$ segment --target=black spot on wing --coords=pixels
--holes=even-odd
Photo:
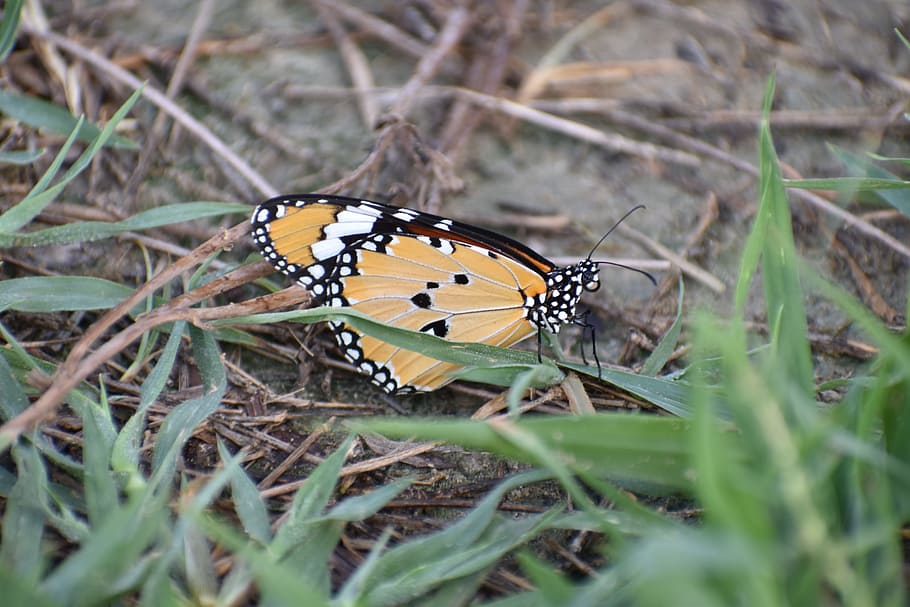
[[[450,329],[445,319],[439,319],[439,320],[429,323],[420,328],[420,331],[426,333],[431,333],[438,337],[445,337]]]
[[[426,284],[426,288],[429,289],[436,289],[440,286],[438,282],[428,281]]]
[[[427,293],[421,292],[411,297],[411,300],[417,307],[426,309],[430,307],[432,301],[430,297]]]
[[[454,274],[453,279],[456,284],[465,285],[469,283],[469,277],[465,274]]]

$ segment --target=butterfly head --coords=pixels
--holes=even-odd
[[[575,309],[583,291],[595,291],[600,287],[598,262],[586,259],[574,265],[557,268],[548,273],[546,277],[546,293],[542,293],[536,300],[529,301],[530,307],[529,319],[537,326],[549,332],[557,332],[562,325],[575,321],[576,316]]]

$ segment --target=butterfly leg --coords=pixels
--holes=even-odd
[[[538,327],[537,336],[537,351],[538,363],[542,363],[542,333],[543,329],[540,327]]]
[[[577,315],[573,322],[575,324],[582,327],[582,340],[581,351],[583,364],[588,364],[584,349],[585,333],[590,330],[593,358],[598,370],[598,379],[602,379],[602,368],[597,351],[596,332],[595,325],[587,320],[591,310],[587,310],[581,314]]]

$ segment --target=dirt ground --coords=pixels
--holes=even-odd
[[[646,205],[600,248],[599,255],[649,269],[661,284],[657,289],[636,273],[610,268],[601,275],[606,287],[586,300],[597,316],[602,360],[633,368],[667,329],[676,310],[676,275],[667,260],[686,260],[686,309],[728,314],[744,241],[756,208],[757,130],[763,92],[772,72],[778,81],[771,126],[787,177],[828,177],[848,174],[832,148],[909,157],[906,147],[910,54],[893,30],[907,31],[910,5],[898,0],[822,0],[553,2],[549,1],[477,2],[460,11],[458,2],[216,2],[208,19],[204,3],[166,2],[44,2],[49,28],[114,61],[159,90],[167,88],[189,33],[198,27],[200,41],[174,101],[200,120],[279,192],[311,192],[351,176],[385,134],[391,134],[381,163],[349,183],[344,193],[425,209],[504,232],[557,261],[578,259],[632,206]],[[485,386],[461,386],[392,404],[344,367],[324,331],[277,327],[261,331],[274,345],[254,349],[223,346],[233,369],[229,414],[213,421],[188,458],[201,467],[214,456],[213,433],[260,445],[257,467],[264,475],[332,415],[403,412],[468,416],[500,392]],[[88,176],[58,198],[58,217],[80,207],[115,219],[166,203],[203,200],[255,203],[267,197],[189,131],[166,120],[152,138],[156,108],[142,101],[122,134],[139,141],[141,152],[105,151]],[[905,324],[910,234],[909,219],[881,202],[847,205],[850,221],[830,211],[841,207],[831,192],[798,192],[791,196],[798,247],[811,266],[848,289],[894,327]],[[145,275],[143,260],[133,242],[14,251],[0,270],[0,279],[37,273],[90,274],[134,285]],[[514,466],[449,448],[413,461],[435,485],[419,490],[427,502],[475,495]],[[810,296],[809,321],[821,379],[848,375],[871,354],[832,304]],[[76,108],[95,120],[107,118],[131,91],[95,66],[58,51],[83,85]],[[23,47],[7,65],[8,82],[18,90],[66,104],[65,87],[45,72],[39,55]],[[221,223],[160,232],[160,237],[191,249],[220,229],[245,219],[235,216]],[[246,428],[237,419],[281,410],[296,424]],[[26,328],[33,318],[11,317],[3,323],[15,333],[47,338],[63,328]],[[220,259],[235,265],[254,252],[248,240]],[[326,454],[338,437],[330,433],[316,441],[315,453]],[[597,391],[594,404],[632,407]],[[749,311],[760,333],[764,319],[757,298]],[[0,200],[4,210],[22,195],[11,186]],[[578,342],[580,332],[567,330],[560,337],[566,349]],[[194,384],[190,367],[169,398]],[[381,454],[393,447],[363,443],[363,454]],[[241,299],[261,293],[249,285],[228,295]],[[3,180],[27,185],[31,175],[19,172]],[[307,455],[285,477],[306,474]],[[553,394],[542,403],[556,411],[565,403]],[[461,95],[456,86],[481,91],[482,99]],[[365,13],[397,28],[383,31]],[[156,264],[168,263],[167,254],[156,251]],[[302,386],[291,398],[274,399]],[[366,474],[358,483],[380,481]],[[440,30],[453,38],[445,47]]]
[[[645,238],[686,256],[715,280],[707,285],[687,274],[687,308],[706,306],[722,314],[730,309],[730,288],[737,274],[741,246],[756,206],[756,181],[743,164],[755,166],[757,114],[768,77],[775,72],[778,85],[772,127],[781,159],[793,170],[788,177],[843,176],[845,168],[828,147],[901,156],[907,125],[902,116],[909,82],[904,79],[910,54],[895,34],[910,12],[903,2],[783,2],[764,0],[753,2],[531,2],[479,3],[464,26],[462,46],[454,49],[429,84],[479,87],[464,79],[468,64],[487,72],[489,93],[526,101],[530,107],[626,138],[634,153],[592,143],[545,123],[544,127],[471,105],[456,117],[452,92],[423,86],[406,115],[422,142],[447,154],[448,178],[430,179],[399,153],[372,181],[358,183],[350,192],[432,210],[507,232],[552,258],[569,261],[586,253],[591,243],[634,204],[647,205],[627,223],[640,237],[622,232],[607,242],[600,254],[621,259],[660,260]],[[307,3],[261,2],[255,4],[223,2],[216,7],[203,36],[212,46],[194,61],[182,101],[281,192],[312,191],[348,174],[363,158],[375,139],[351,90],[350,70],[319,15]],[[840,219],[793,195],[795,225],[803,255],[821,271],[878,305],[888,321],[899,322],[907,291],[907,257],[849,227]],[[140,76],[164,80],[195,16],[193,4],[137,3],[117,11],[99,5],[97,18],[88,20],[95,35],[116,48],[115,55],[146,54]],[[673,287],[656,292],[637,274],[610,269],[596,301],[607,360],[629,364],[639,356],[628,335],[646,345],[661,335],[675,306]],[[230,179],[183,135],[182,144],[171,143],[127,202],[114,196],[104,204],[140,207],[195,198],[257,201],[258,194]],[[360,49],[374,87],[377,113],[387,112],[397,90],[414,75],[414,57],[341,18]],[[359,4],[418,38],[440,27],[443,12],[431,2]],[[874,208],[854,208],[855,214],[872,213],[871,223],[903,243],[909,242],[906,218]],[[821,335],[838,335],[844,319],[828,305],[813,301],[809,323]],[[687,153],[697,164],[655,159],[645,147],[652,144]],[[79,17],[61,10],[58,22]],[[694,146],[699,143],[712,146],[708,154]]]

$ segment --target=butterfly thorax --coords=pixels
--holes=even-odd
[[[562,325],[572,322],[576,319],[576,307],[583,291],[596,291],[599,287],[598,267],[596,262],[586,259],[576,264],[555,269],[546,274],[546,291],[534,297],[527,297],[525,306],[528,310],[528,319],[539,328],[555,334]]]

